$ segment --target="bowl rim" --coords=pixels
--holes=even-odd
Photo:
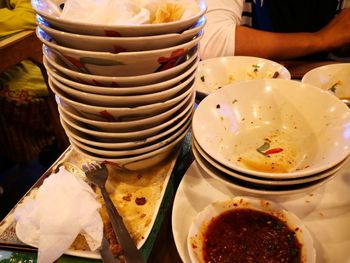
[[[35,31],[37,36],[43,44],[49,47],[54,50],[58,50],[59,52],[73,54],[80,57],[88,56],[91,57],[107,58],[112,59],[130,59],[131,57],[148,56],[153,56],[157,54],[166,53],[179,49],[189,49],[197,44],[202,38],[204,34],[204,30],[202,28],[191,40],[181,44],[170,47],[160,49],[140,51],[135,51],[114,53],[110,52],[81,50],[67,47],[56,44],[58,43],[52,42],[53,38],[48,35],[45,31],[37,27]],[[46,40],[42,34],[44,34],[52,40]]]
[[[142,137],[144,140],[144,136],[148,137],[147,135],[155,133],[161,129],[167,128],[167,127],[180,119],[185,115],[190,114],[188,113],[192,111],[190,107],[186,110],[188,111],[183,111],[179,114],[163,122],[159,125],[154,126],[149,128],[133,131],[116,132],[106,131],[100,131],[81,126],[77,120],[67,116],[64,112],[62,113],[59,107],[60,116],[68,125],[81,132],[88,134],[92,136],[114,139],[128,138],[132,136],[137,137]]]
[[[86,35],[78,33],[68,32],[62,31],[49,26],[44,24],[49,22],[40,22],[45,19],[38,14],[36,14],[36,18],[37,24],[43,31],[55,34],[65,35],[71,38],[79,38],[82,40],[95,40],[99,41],[104,40],[108,42],[112,42],[119,41],[123,42],[134,41],[147,41],[148,39],[157,40],[161,40],[165,38],[179,37],[182,38],[200,31],[206,24],[206,17],[202,16],[191,28],[187,29],[182,32],[178,33],[173,33],[157,35],[135,36],[128,36],[122,37],[112,36],[90,35]]]
[[[177,129],[166,138],[164,138],[160,141],[155,141],[155,143],[141,146],[141,147],[129,149],[128,148],[124,149],[110,149],[99,147],[98,149],[90,145],[85,144],[72,136],[69,140],[72,140],[80,147],[90,152],[94,151],[93,152],[97,154],[102,155],[109,157],[113,157],[113,155],[116,157],[122,157],[135,156],[141,154],[147,153],[155,150],[173,141],[180,135],[188,129],[190,125],[190,122],[185,122],[185,124],[180,126],[179,129]],[[192,116],[190,114],[188,117]]]
[[[186,88],[186,87],[195,77],[195,72],[192,72],[190,76],[187,77],[176,85],[164,90],[157,92],[148,94],[134,95],[110,95],[93,93],[76,89],[74,87],[70,87],[63,83],[62,83],[48,73],[51,81],[63,91],[68,94],[74,94],[74,96],[78,96],[85,99],[87,104],[88,103],[86,99],[91,100],[95,98],[100,101],[101,100],[105,101],[118,100],[113,107],[120,107],[116,104],[120,103],[119,100],[123,103],[127,103],[129,99],[130,100],[142,100],[152,98],[155,96],[165,95],[169,93],[173,92],[178,89],[177,93],[178,92]],[[98,106],[108,106],[106,105],[95,105]],[[124,104],[119,106],[124,107]],[[156,101],[151,103],[158,103]],[[172,95],[176,96],[176,93]],[[149,102],[145,104],[150,104]],[[139,105],[142,106],[142,104]],[[167,98],[170,99],[172,98]]]
[[[114,122],[91,119],[82,115],[80,116],[76,115],[76,114],[71,112],[64,107],[66,106],[61,106],[62,102],[58,102],[59,108],[72,118],[77,120],[85,124],[92,125],[92,126],[96,125],[111,126],[123,126],[123,127],[131,125],[136,126],[145,124],[150,123],[153,121],[157,121],[160,117],[162,121],[170,116],[175,113],[182,108],[185,107],[184,111],[192,104],[195,96],[195,93],[191,94],[175,106],[167,110],[162,112],[159,114],[138,120],[125,121],[119,122]],[[60,96],[56,96],[56,100],[60,100]],[[72,108],[75,110],[73,106],[67,104],[67,106]],[[145,119],[148,122],[144,123]]]
[[[125,116],[146,115],[146,114],[150,115],[154,115],[169,109],[181,100],[185,99],[190,93],[194,92],[193,82],[188,84],[185,91],[180,93],[176,96],[171,99],[167,100],[163,102],[150,104],[144,106],[132,107],[110,107],[94,106],[84,103],[80,103],[66,97],[66,95],[62,95],[62,92],[55,87],[53,89],[52,84],[49,79],[50,88],[54,93],[60,97],[63,101],[71,106],[73,105],[76,107],[83,108],[83,111],[92,114],[94,114],[105,111],[112,115],[121,115],[118,117]]]

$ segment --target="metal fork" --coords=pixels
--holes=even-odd
[[[143,263],[144,261],[140,252],[137,248],[135,244],[127,230],[124,224],[121,216],[120,216],[111,200],[109,195],[106,190],[105,185],[106,181],[108,177],[108,171],[106,166],[102,163],[92,162],[94,163],[84,164],[83,169],[88,179],[94,184],[100,188],[106,207],[112,227],[118,242],[123,249],[123,255],[127,263]]]

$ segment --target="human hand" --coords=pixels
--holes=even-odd
[[[344,9],[333,19],[324,27],[316,33],[319,37],[321,42],[328,51],[336,49],[346,45],[350,44],[350,8]]]

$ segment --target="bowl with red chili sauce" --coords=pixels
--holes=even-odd
[[[198,214],[192,223],[189,231],[187,247],[192,263],[225,262],[229,263],[256,262],[262,263],[267,262],[272,263],[276,262],[293,263],[314,263],[316,260],[316,254],[313,244],[313,240],[309,232],[298,217],[291,213],[285,210],[278,204],[270,201],[255,198],[240,197],[214,202],[208,206]]]

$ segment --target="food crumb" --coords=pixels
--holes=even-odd
[[[131,201],[132,194],[130,193],[126,194],[128,195],[122,197],[123,200],[127,201]]]
[[[135,203],[138,205],[144,205],[146,202],[146,198],[144,197],[139,197],[135,198]]]
[[[273,78],[278,78],[279,74],[279,72],[277,71],[275,71],[272,77]]]
[[[140,218],[144,218],[146,215],[147,214],[143,213],[140,215]]]
[[[202,82],[205,82],[205,78],[206,77],[202,76],[200,78]]]

